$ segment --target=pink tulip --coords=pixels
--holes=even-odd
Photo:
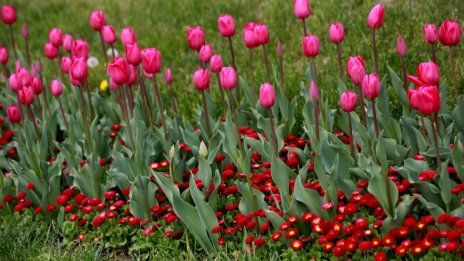
[[[213,50],[211,45],[207,44],[201,47],[198,54],[199,54],[199,60],[204,63],[208,63],[210,60],[213,53]]]
[[[111,45],[115,43],[117,39],[117,36],[114,29],[111,25],[104,25],[101,32],[102,34],[103,42],[107,44]]]
[[[57,97],[61,95],[63,90],[62,87],[62,86],[58,79],[57,81],[56,79],[50,82],[50,90],[53,96]]]
[[[8,63],[9,57],[8,49],[2,46],[0,46],[0,64],[6,64]]]
[[[74,41],[71,35],[69,34],[65,34],[63,37],[63,45],[62,45],[64,50],[68,52],[72,52],[73,46],[73,41]]]
[[[424,86],[414,90],[409,90],[408,96],[410,103],[412,107],[418,110],[424,115],[429,115],[434,113],[438,113],[441,107],[440,93],[437,86]]]
[[[232,89],[236,87],[237,83],[237,78],[235,69],[232,67],[223,67],[220,72],[220,84],[222,88],[228,89]]]
[[[260,94],[259,99],[261,106],[265,108],[269,108],[273,106],[275,102],[275,91],[272,85],[268,83],[263,83],[260,87]]]
[[[453,20],[445,20],[440,27],[439,32],[439,39],[442,44],[446,46],[454,46],[459,44],[460,42],[462,33],[460,24],[457,22]]]
[[[48,42],[45,45],[44,49],[45,55],[48,59],[53,59],[58,57],[59,52],[58,48],[53,45],[52,43]]]
[[[191,49],[199,51],[201,47],[205,44],[205,34],[203,30],[200,26],[193,26],[195,27],[190,27],[187,32],[187,38],[189,46]]]
[[[407,47],[406,43],[404,39],[400,34],[397,39],[396,51],[398,55],[404,57],[407,53]]]
[[[374,99],[378,97],[380,93],[381,85],[380,79],[376,73],[371,73],[373,74],[366,74],[363,79],[362,84],[362,90],[364,97],[368,98],[369,99]]]
[[[7,111],[7,116],[10,122],[13,123],[20,122],[22,119],[22,115],[20,107],[17,105],[16,104],[8,106]]]
[[[21,87],[25,86],[29,86],[31,84],[32,80],[32,78],[30,74],[25,68],[21,67],[19,67],[16,71],[17,78],[19,82],[20,86]]]
[[[21,34],[23,38],[28,38],[29,36],[29,30],[28,26],[26,22],[24,22],[22,27],[21,30]]]
[[[147,48],[142,51],[142,62],[144,70],[146,73],[153,74],[159,73],[161,69],[161,54],[157,49],[153,48]]]
[[[49,33],[49,41],[53,46],[57,47],[57,48],[61,46],[63,42],[63,37],[61,29],[57,28],[53,28]]]
[[[96,31],[100,31],[106,23],[105,21],[105,17],[103,12],[98,10],[96,10],[92,12],[92,13],[89,20],[91,27]]]
[[[420,63],[417,68],[416,71],[417,77],[412,76],[408,75],[409,80],[415,84],[415,85],[420,86],[438,85],[439,83],[440,78],[440,74],[438,66],[433,62],[429,61],[431,62]]]
[[[173,81],[173,78],[172,73],[170,68],[167,68],[165,72],[165,76],[164,77],[166,84],[171,85]]]
[[[259,46],[259,43],[254,31],[255,25],[255,23],[252,23],[250,22],[246,24],[243,31],[243,39],[245,44],[247,48],[253,48]]]
[[[305,36],[302,41],[302,47],[303,53],[306,57],[310,57],[313,58],[317,56],[319,52],[320,46],[319,39],[314,35],[307,35],[309,36]]]
[[[356,93],[348,90],[348,91],[343,92],[340,98],[340,102],[342,110],[345,112],[350,112],[354,111],[356,107],[357,97]]]
[[[435,44],[438,40],[439,37],[438,34],[436,27],[434,24],[425,24],[424,27],[424,39],[427,43],[431,44]]]
[[[269,39],[269,32],[267,26],[263,24],[255,24],[254,31],[257,41],[260,45],[264,45],[268,43]]]
[[[210,67],[211,71],[215,73],[219,73],[221,70],[223,66],[223,62],[221,56],[217,54],[216,54],[212,56],[210,60]]]
[[[194,74],[193,77],[194,84],[196,89],[200,90],[204,90],[208,88],[209,86],[210,81],[210,77],[209,73],[207,69],[199,68],[198,68]]]
[[[34,90],[30,87],[24,86],[26,87],[21,88],[18,93],[19,102],[24,105],[29,105],[33,103],[35,97]]]
[[[13,24],[16,20],[16,11],[13,5],[2,5],[1,12],[1,18],[4,23],[8,25],[9,25]]]
[[[87,63],[86,58],[82,57],[73,57],[71,62],[70,73],[71,78],[76,82],[83,83],[87,80],[88,72]]]
[[[376,4],[371,10],[368,16],[367,21],[368,26],[373,29],[376,29],[381,27],[384,21],[384,7],[383,5],[379,3],[380,4]]]
[[[32,79],[31,86],[35,94],[37,95],[43,92],[43,84],[40,78],[35,76],[36,77],[32,77]]]
[[[9,85],[10,89],[14,92],[18,92],[22,85],[19,80],[16,74],[14,73],[10,75],[9,80]]]
[[[135,84],[137,79],[137,73],[135,67],[133,65],[129,64],[128,66],[129,70],[129,78],[127,82],[127,85],[131,86]]]
[[[313,100],[317,101],[319,98],[319,90],[317,84],[313,81],[311,81],[309,89],[309,97],[312,101]]]
[[[231,37],[234,35],[235,35],[236,30],[235,29],[235,24],[234,19],[231,15],[227,14],[221,14],[218,19],[218,23],[219,31],[222,37]]]
[[[72,62],[70,57],[67,57],[65,56],[61,58],[61,68],[64,73],[69,73],[70,68],[71,66],[71,62]]]
[[[119,87],[118,84],[117,84],[110,78],[109,82],[109,86],[112,91],[116,91],[118,88]]]
[[[311,13],[309,2],[308,0],[294,0],[294,14],[296,18],[304,20],[305,19],[309,17]]]
[[[279,40],[277,44],[276,51],[278,56],[281,57],[284,55],[284,50],[285,52],[283,45]]]
[[[127,60],[121,57],[117,57],[113,59],[113,60],[108,66],[107,71],[110,77],[116,84],[121,85],[126,83],[129,79],[129,70]]]
[[[88,57],[89,49],[87,42],[81,39],[79,39],[73,42],[73,48],[72,52],[73,56],[77,57],[86,58]]]
[[[121,40],[124,46],[129,44],[133,44],[137,42],[134,30],[132,29],[134,28],[126,27],[128,28],[123,28],[121,32]]]
[[[364,77],[365,73],[364,65],[364,61],[362,56],[352,56],[348,58],[347,65],[346,64],[347,73],[350,78],[355,85],[360,85]]]
[[[329,34],[330,40],[334,43],[339,43],[343,41],[344,39],[344,28],[342,24],[338,23],[332,23],[329,29]]]
[[[41,60],[38,60],[32,64],[31,67],[31,74],[34,75],[39,75],[42,71],[42,65],[40,61]]]
[[[129,44],[125,45],[125,48],[126,58],[129,63],[130,64],[135,66],[139,65],[142,61],[142,54],[137,42],[132,43],[134,44]]]

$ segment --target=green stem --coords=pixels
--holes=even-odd
[[[211,130],[210,126],[209,117],[208,108],[206,100],[205,91],[203,90],[201,91],[203,104],[205,114],[205,118],[206,128],[208,138],[211,138],[212,133]]]
[[[233,67],[237,72],[237,67],[235,57],[232,41],[231,37],[228,37],[229,47],[231,55],[232,63]]]
[[[221,86],[220,81],[220,77],[219,73],[215,74],[217,75],[218,86],[220,95],[220,97],[223,108],[224,115],[226,115],[227,109],[226,103],[225,100],[224,93]]]
[[[375,99],[372,99],[372,106],[374,121],[375,131],[376,137],[378,140],[379,136],[379,127],[378,123],[376,107],[375,103]]]
[[[438,115],[436,112],[433,116],[432,121],[431,119],[434,134],[433,139],[434,137],[434,144],[436,152],[437,171],[439,174],[441,170],[441,161],[439,152],[438,135],[439,137],[438,128]]]
[[[40,140],[40,134],[35,117],[32,110],[31,105],[27,105],[26,107],[27,107],[28,114],[30,119],[33,124],[36,135],[38,140]]]
[[[165,124],[164,115],[164,109],[163,104],[161,98],[160,92],[157,83],[156,78],[156,74],[154,74],[153,77],[153,86],[155,93],[156,98],[160,115],[160,121],[163,128],[164,133],[166,138],[169,136],[167,136],[168,134],[167,129]]]
[[[340,43],[336,43],[338,59],[339,76],[341,80],[344,78],[342,63],[342,57],[341,52]]]
[[[236,127],[237,139],[239,148],[242,153],[244,153],[239,130],[239,125],[238,118],[236,113],[235,100],[233,93],[230,89],[228,93],[229,95],[229,102],[231,106],[232,113],[235,123]]]
[[[18,55],[16,51],[16,47],[15,42],[13,31],[12,25],[9,25],[9,29],[11,44],[12,42],[13,53],[15,58],[15,62],[18,61]]]
[[[61,113],[62,113],[63,120],[65,124],[66,129],[69,130],[69,127],[67,118],[65,113],[64,110],[61,100],[59,97],[57,97]]]
[[[376,44],[376,38],[375,29],[372,29],[372,41],[373,45],[374,61],[375,71],[378,75],[379,72],[378,57],[378,52]]]
[[[84,130],[86,133],[86,139],[88,143],[90,152],[94,151],[93,150],[93,143],[90,131],[90,127],[87,116],[87,112],[86,112],[84,96],[82,89],[82,86],[78,87],[80,94],[81,104],[80,108],[81,107],[82,116],[84,123]]]
[[[272,138],[272,142],[274,150],[274,153],[277,158],[278,156],[278,150],[277,139],[275,131],[274,123],[274,119],[273,115],[272,110],[273,109],[269,108],[269,114],[270,126]]]
[[[304,36],[304,37],[308,35],[307,29],[305,21],[305,19],[302,19],[303,28]]]
[[[271,82],[271,75],[269,63],[268,58],[267,52],[266,45],[262,45],[263,47],[264,59],[266,71],[267,76],[267,80],[270,84]]]
[[[354,159],[354,138],[353,134],[352,121],[351,114],[349,111],[348,113],[349,127],[350,143],[351,155]]]

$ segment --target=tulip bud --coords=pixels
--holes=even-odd
[[[279,57],[283,57],[284,53],[284,49],[283,44],[279,41],[278,41],[276,49],[277,53],[277,54]]]
[[[57,97],[61,95],[63,90],[62,89],[61,83],[57,80],[55,79],[50,82],[50,90],[53,96]]]
[[[14,92],[18,92],[22,85],[20,85],[19,79],[15,73],[14,73],[10,75],[9,80],[9,85],[10,89]]]
[[[107,71],[109,75],[111,80],[115,83],[119,85],[125,84],[129,79],[129,71],[128,64],[126,59],[119,57],[117,57],[113,59],[113,60],[108,66]]]
[[[19,82],[20,85],[18,86],[22,87],[24,86],[28,86],[31,84],[32,78],[29,72],[25,69],[21,67],[16,70],[16,72],[17,78]]]
[[[302,45],[303,54],[307,57],[311,57],[313,58],[317,56],[319,52],[320,46],[319,39],[314,35],[308,35],[303,38]]]
[[[37,95],[43,92],[43,85],[41,79],[38,77],[32,77],[32,79],[31,86],[35,94]]]
[[[222,88],[228,89],[232,89],[236,87],[237,82],[237,78],[235,70],[233,67],[223,67],[220,72],[220,83]]]
[[[8,63],[9,57],[8,49],[2,46],[0,46],[0,64],[6,64]]]
[[[172,73],[170,68],[167,68],[165,72],[165,74],[164,78],[167,85],[171,85],[173,81],[173,78]]]
[[[68,52],[72,52],[73,46],[73,41],[74,41],[71,35],[69,34],[65,34],[63,37],[63,45],[62,45],[64,50]]]
[[[63,42],[63,37],[61,29],[57,28],[53,28],[49,33],[49,41],[53,46],[57,48],[61,46]]]
[[[355,85],[360,85],[363,79],[365,74],[364,63],[362,56],[352,56],[348,59],[346,67],[347,70],[347,74]]]
[[[340,102],[342,110],[345,112],[350,112],[354,111],[356,107],[357,97],[356,93],[348,90],[343,93],[342,94],[340,98]]]
[[[424,115],[429,115],[434,113],[438,113],[441,107],[440,93],[437,86],[424,86],[414,90],[410,90],[408,93],[408,97],[411,105],[411,107],[420,111]]]
[[[82,84],[86,81],[88,75],[88,71],[86,58],[80,57],[73,57],[71,62],[70,73],[71,78],[75,81],[74,83],[78,82]]]
[[[137,74],[136,70],[134,66],[130,64],[128,64],[129,72],[129,78],[127,82],[127,85],[131,86],[135,84],[137,80]]]
[[[368,16],[367,21],[368,26],[373,29],[376,29],[381,27],[384,21],[384,7],[383,5],[379,3],[380,4],[376,4],[371,10]]]
[[[17,105],[16,104],[8,106],[7,111],[7,116],[10,122],[13,123],[20,122],[22,118],[22,115],[20,107]]]
[[[18,95],[19,102],[24,105],[29,105],[33,103],[35,96],[33,89],[30,87],[28,87],[26,86],[19,90]]]
[[[160,72],[161,68],[161,54],[157,49],[153,48],[147,48],[142,51],[142,62],[144,70],[146,73],[153,74]]]
[[[197,90],[204,90],[208,88],[209,86],[210,81],[210,77],[209,73],[207,69],[199,68],[198,68],[194,74],[193,77],[194,84]]]
[[[213,55],[210,60],[210,68],[212,72],[217,73],[221,71],[223,64],[222,59],[220,55],[216,54],[217,55]]]
[[[172,145],[169,151],[169,155],[168,155],[170,160],[172,161],[174,158],[176,154],[176,152],[175,145]]]
[[[252,23],[250,22],[246,24],[243,31],[243,39],[245,44],[247,48],[253,48],[259,46],[259,43],[254,31],[255,23]]]
[[[201,47],[205,44],[205,34],[200,26],[196,26],[194,27],[190,27],[187,32],[187,38],[189,46],[191,49],[199,51]]]
[[[96,10],[92,12],[92,13],[89,20],[91,27],[96,31],[100,31],[106,23],[105,21],[105,17],[103,12],[98,10]]]
[[[263,45],[267,44],[269,40],[269,32],[267,26],[263,24],[255,24],[254,31],[258,44]]]
[[[294,14],[296,18],[304,20],[305,19],[309,17],[311,13],[310,14],[310,10],[311,12],[309,2],[308,0],[294,0]]]
[[[273,106],[275,102],[275,91],[272,85],[268,83],[263,83],[260,87],[260,94],[259,99],[261,106],[265,108],[269,108]]]
[[[73,56],[81,58],[87,58],[88,56],[89,51],[89,47],[86,41],[82,40],[83,39],[79,39],[73,42],[73,48],[72,52]]]
[[[417,76],[419,80],[422,84],[420,85],[437,85],[439,84],[440,76],[439,69],[437,65],[434,62],[430,61],[431,62],[420,63],[417,68],[416,70]]]
[[[218,19],[218,23],[219,31],[222,37],[232,37],[235,33],[235,24],[234,19],[231,15],[227,14],[221,14]]]
[[[343,41],[344,39],[344,28],[342,24],[338,23],[332,23],[329,29],[329,34],[330,40],[334,43],[339,43]]]
[[[48,42],[45,45],[44,49],[45,55],[48,59],[53,59],[58,57],[59,52],[58,48],[53,45],[52,43]]]
[[[114,28],[110,25],[104,25],[101,32],[102,34],[103,42],[110,45],[114,44],[116,42],[117,38]]]
[[[129,44],[133,44],[137,42],[134,30],[132,30],[134,29],[129,27],[127,28],[123,28],[121,32],[121,40],[124,46]]]
[[[199,60],[204,63],[208,63],[210,60],[213,53],[212,46],[208,44],[206,44],[201,47],[198,54],[199,54]]]
[[[424,39],[427,43],[431,44],[435,44],[438,40],[438,33],[435,25],[433,24],[425,24],[424,27]]]
[[[208,155],[208,150],[204,142],[202,140],[199,147],[199,156],[202,158],[206,158]]]
[[[446,46],[454,46],[459,44],[461,39],[461,33],[462,35],[461,27],[459,23],[453,20],[445,20],[440,27],[439,32],[439,39],[442,44]]]
[[[40,61],[41,60],[38,60],[32,64],[31,67],[31,74],[34,75],[39,75],[41,73],[42,69],[42,65]]]
[[[404,39],[400,34],[397,39],[396,51],[398,55],[404,57],[407,53],[407,47],[406,43]]]
[[[135,66],[139,65],[142,61],[142,54],[137,42],[132,43],[134,44],[126,44],[125,47],[126,58],[129,63],[130,64]]]
[[[16,20],[16,11],[13,5],[2,5],[1,12],[1,18],[4,23],[8,25],[12,25]]]
[[[68,74],[71,66],[71,58],[65,56],[61,58],[61,68],[63,72],[67,74],[67,72]]]
[[[319,92],[318,87],[316,83],[317,82],[311,81],[309,89],[309,99],[316,101],[319,99]]]
[[[26,22],[24,22],[22,27],[21,30],[21,34],[23,38],[28,38],[29,36],[29,30],[28,26]]]
[[[380,93],[381,85],[380,79],[376,73],[371,73],[373,74],[366,74],[363,79],[362,84],[362,90],[364,97],[368,98],[369,99],[374,99],[378,97]]]

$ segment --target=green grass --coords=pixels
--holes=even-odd
[[[237,55],[240,75],[248,79],[248,56],[241,37],[243,25],[248,21],[255,21],[267,24],[270,30],[269,52],[272,63],[277,66],[275,49],[278,39],[283,42],[285,49],[286,91],[289,96],[299,95],[300,83],[308,85],[305,72],[308,63],[301,53],[301,44],[302,32],[301,21],[294,18],[292,1],[272,0],[191,1],[187,0],[166,1],[162,0],[113,1],[109,0],[98,1],[82,0],[78,1],[64,0],[38,1],[12,0],[18,11],[18,21],[14,26],[19,35],[20,28],[24,20],[28,21],[30,27],[33,58],[42,60],[46,68],[46,75],[52,76],[52,68],[43,56],[43,46],[48,38],[48,31],[53,27],[60,27],[65,32],[86,39],[91,47],[91,55],[102,58],[99,35],[91,30],[88,20],[90,12],[95,9],[100,9],[105,12],[108,23],[114,25],[118,32],[125,26],[130,26],[135,29],[139,43],[143,47],[155,47],[161,50],[163,58],[163,68],[171,67],[174,75],[174,85],[180,97],[179,104],[184,115],[192,116],[192,104],[200,102],[199,94],[193,87],[191,77],[198,64],[196,53],[188,49],[186,38],[186,28],[193,25],[201,25],[206,32],[207,42],[213,44],[215,52],[222,54],[226,64],[230,61],[226,40],[221,38],[217,29],[217,16],[222,13],[230,13],[236,18],[237,34],[233,39]],[[331,22],[336,21],[344,23],[346,34],[345,41],[342,45],[343,56],[362,54],[365,58],[369,72],[373,67],[370,29],[366,27],[366,17],[371,7],[378,1],[364,0],[341,1],[336,0],[311,1],[312,15],[307,22],[310,33],[318,35],[321,42],[321,51],[316,60],[319,78],[319,84],[324,98],[329,100],[334,107],[338,103],[337,80],[337,63],[335,46],[329,40],[327,31]],[[395,52],[396,38],[400,33],[404,36],[409,47],[407,58],[409,72],[414,72],[418,63],[429,59],[430,47],[423,42],[422,29],[424,23],[434,23],[438,25],[445,19],[457,19],[462,23],[464,8],[460,0],[382,0],[386,8],[384,25],[378,32],[378,44],[382,75],[387,74],[387,64],[400,73],[400,61]],[[262,52],[258,50],[255,63],[257,74],[254,87],[258,93],[258,87],[265,79]],[[447,49],[439,45],[438,56],[443,78],[449,78]],[[91,83],[95,86],[105,77],[103,65],[96,72],[90,72]],[[458,66],[463,62],[461,43],[458,53]],[[0,32],[2,36],[7,36],[7,28],[1,25]],[[122,46],[119,42],[115,47],[122,53]],[[17,39],[23,51],[23,40]],[[212,85],[216,89],[216,82],[213,78]],[[164,98],[169,94],[164,89]]]

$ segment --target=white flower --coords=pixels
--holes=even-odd
[[[90,68],[94,68],[98,66],[99,62],[97,58],[92,56],[88,58],[87,63],[88,67]]]
[[[112,59],[113,57],[113,52],[111,48],[108,48],[106,54],[108,57]],[[114,53],[115,57],[119,56],[119,54],[117,50],[118,49],[114,49]]]

